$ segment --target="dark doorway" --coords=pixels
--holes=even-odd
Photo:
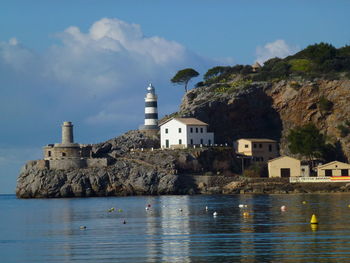
[[[341,176],[349,176],[349,170],[347,169],[341,169]]]
[[[281,177],[290,177],[290,168],[281,168]]]
[[[333,176],[332,169],[326,169],[325,172],[325,176]]]
[[[169,148],[169,140],[167,140],[165,141],[166,145],[166,148]]]

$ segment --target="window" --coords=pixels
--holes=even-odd
[[[247,144],[245,144],[245,148],[249,148],[249,145]]]
[[[51,157],[51,151],[48,151],[48,157]]]
[[[196,128],[196,133],[198,133],[198,128]]]
[[[257,148],[257,145],[255,144],[252,145],[254,146],[252,147]]]
[[[62,152],[62,156],[66,156],[66,153]]]
[[[179,140],[179,144],[181,145],[182,144],[182,140],[180,138]]]
[[[203,144],[203,139],[200,139],[200,144]]]
[[[272,146],[273,145],[269,144],[269,152],[272,152]]]
[[[181,133],[181,128],[178,129],[179,133]]]
[[[209,138],[208,143],[209,147],[211,144],[211,140]]]
[[[168,129],[166,127],[165,132],[167,135],[168,133]]]
[[[203,133],[203,128],[200,128],[200,132]]]
[[[193,145],[193,139],[190,139],[190,144]]]
[[[262,148],[262,144],[259,144],[259,148]]]
[[[193,128],[191,126],[190,131],[190,133],[193,133]]]

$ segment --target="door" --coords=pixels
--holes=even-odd
[[[349,176],[349,170],[347,169],[341,169],[341,176]]]
[[[325,176],[331,176],[329,177],[333,176],[332,171],[332,169],[325,169]]]
[[[290,177],[290,168],[281,168],[281,177]]]
[[[167,140],[165,141],[166,145],[166,148],[169,148],[169,140]]]

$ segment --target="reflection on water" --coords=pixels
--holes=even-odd
[[[271,195],[191,196],[129,197],[107,198],[18,200],[13,196],[0,196],[0,248],[1,262],[188,262],[346,262],[350,256],[350,207],[350,194],[314,194],[312,195]],[[316,214],[320,223],[312,228],[309,222],[312,214]],[[106,212],[111,206],[116,208],[114,212]],[[283,204],[287,207],[286,212],[279,209]],[[87,230],[80,230],[80,226],[86,226]],[[213,217],[214,210],[218,213],[218,217]],[[240,209],[239,203],[247,206]],[[150,209],[144,209],[149,203]]]

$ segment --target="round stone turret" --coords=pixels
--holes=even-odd
[[[72,144],[74,143],[73,134],[73,126],[72,122],[63,122],[62,129],[62,144]]]

